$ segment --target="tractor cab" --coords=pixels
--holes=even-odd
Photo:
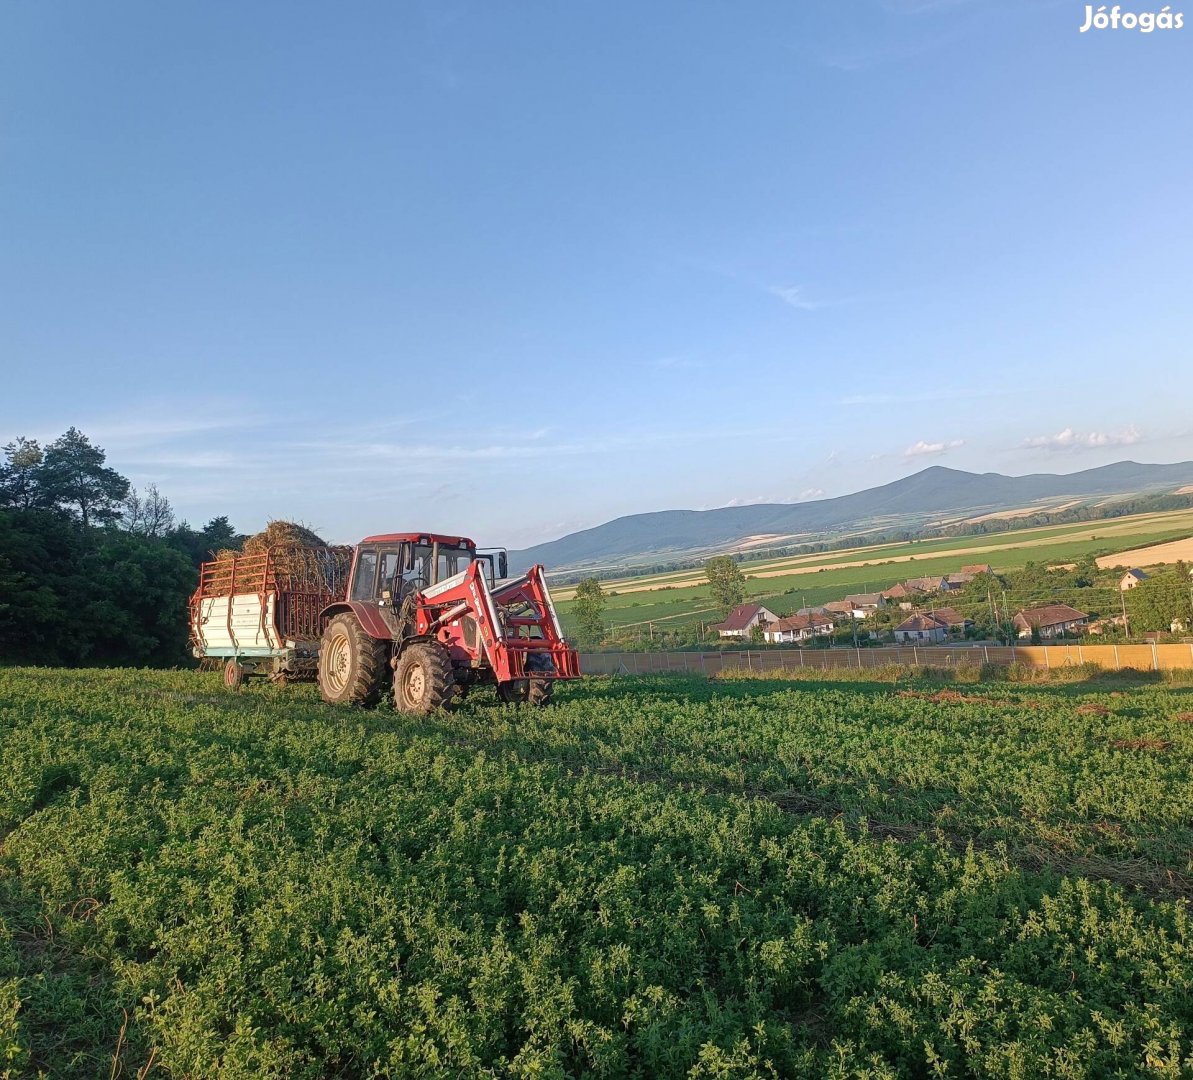
[[[348,594],[352,601],[376,604],[381,607],[396,607],[409,595],[437,586],[463,573],[474,562],[481,562],[490,590],[507,574],[507,555],[503,548],[479,552],[471,539],[430,534],[387,534],[367,538],[358,545],[353,562]]]

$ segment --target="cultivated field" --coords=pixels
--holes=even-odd
[[[324,708],[310,686],[222,694],[216,677],[179,672],[0,670],[0,1075],[70,1077],[157,1075],[181,1077],[564,1076],[712,1077],[1185,1076],[1193,1066],[1193,975],[1188,902],[1193,893],[1193,690],[1119,683],[1038,686],[684,679],[590,680],[561,687],[558,707],[537,711],[474,694],[457,715],[418,719]]]
[[[1172,542],[1135,549],[1096,559],[1099,567],[1122,567],[1126,568],[1175,563],[1179,561],[1193,562],[1193,537],[1188,537]]]
[[[847,593],[881,590],[904,578],[954,572],[963,564],[989,562],[999,571],[1019,568],[1031,561],[1053,566],[1146,543],[1187,537],[1193,530],[1193,511],[1186,510],[1075,524],[1043,527],[979,536],[883,545],[744,563],[748,600],[777,604],[783,611],[842,597]],[[661,621],[677,626],[717,618],[702,569],[696,569],[602,583],[609,596],[605,619],[611,627]],[[562,617],[567,621],[574,589],[553,589]]]

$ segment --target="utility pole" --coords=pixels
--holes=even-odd
[[[1126,590],[1122,589],[1121,584],[1119,588],[1122,611],[1124,630],[1124,636],[1128,639],[1130,635],[1129,622],[1125,601]]]

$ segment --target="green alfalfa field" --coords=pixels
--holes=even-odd
[[[456,713],[422,718],[326,708],[310,686],[224,692],[214,674],[7,669],[0,673],[0,1069],[4,1077],[775,1077],[1177,1077],[1193,1073],[1193,987],[1189,902],[1193,894],[1193,689],[1123,680],[1061,684],[655,679],[589,679],[562,687],[551,709],[507,706],[478,691]]]

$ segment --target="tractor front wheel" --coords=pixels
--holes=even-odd
[[[415,714],[425,714],[450,705],[455,697],[457,688],[451,663],[446,651],[439,645],[427,642],[410,645],[402,654],[397,664],[394,681],[395,706],[399,711]]]
[[[374,706],[380,697],[385,668],[386,643],[369,636],[353,613],[345,612],[332,617],[325,628],[320,643],[318,680],[323,700],[330,704]]]
[[[497,685],[497,695],[500,701],[507,704],[517,704],[524,703],[528,700],[529,692],[529,679],[514,679]]]

